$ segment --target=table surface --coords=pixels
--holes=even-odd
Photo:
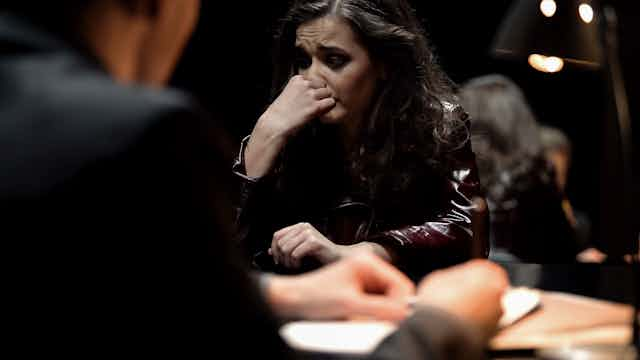
[[[573,264],[536,264],[500,262],[499,264],[505,268],[513,286],[524,286],[537,288],[542,290],[564,292],[627,304],[633,304],[635,300],[635,294],[634,285],[638,279],[634,279],[633,267],[629,265]]]
[[[499,264],[506,269],[513,285],[533,287],[550,292],[559,292],[589,297],[593,302],[589,304],[574,303],[570,296],[559,297],[553,293],[547,293],[543,301],[547,305],[546,310],[533,315],[526,319],[528,330],[524,325],[516,324],[508,330],[514,335],[520,332],[548,329],[547,336],[530,336],[531,348],[538,340],[540,346],[547,340],[547,346],[559,345],[563,343],[583,343],[598,342],[621,343],[628,342],[631,336],[631,328],[624,321],[630,321],[632,308],[637,296],[637,285],[639,280],[631,265],[583,264],[544,264],[510,263],[504,262]],[[507,351],[505,350],[491,351],[491,358],[508,359],[536,359],[534,348]],[[560,327],[567,325],[566,331],[560,331]],[[497,341],[506,340],[498,337]]]
[[[494,349],[489,351],[490,358],[499,359],[537,359],[535,352],[536,347],[560,345],[570,342],[584,343],[597,342],[620,344],[627,342],[631,335],[631,329],[628,325],[632,315],[632,305],[636,298],[634,286],[636,280],[632,267],[627,265],[577,264],[551,264],[499,263],[508,272],[512,286],[525,286],[544,290],[542,301],[542,308],[509,327],[507,332],[499,334],[492,343]],[[301,352],[300,358],[312,360],[332,359],[343,360],[363,360],[364,356],[313,353]]]

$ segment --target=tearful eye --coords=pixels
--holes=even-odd
[[[311,60],[309,56],[305,53],[302,51],[297,51],[297,52],[294,58],[294,62],[293,65],[295,70],[301,70],[309,68],[311,64]]]
[[[331,54],[333,55],[328,55],[325,60],[326,64],[333,69],[337,69],[341,68],[346,65],[349,61],[349,58],[343,55],[335,54]]]

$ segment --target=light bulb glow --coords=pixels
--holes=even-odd
[[[594,14],[593,8],[589,5],[584,3],[580,4],[578,9],[579,13],[580,16],[583,21],[588,24],[589,23],[593,20]]]
[[[542,72],[551,73],[555,73],[561,71],[564,66],[564,62],[561,58],[550,56],[550,57],[542,55],[536,54],[531,54],[528,59],[529,64],[535,69]]]
[[[556,13],[557,7],[556,2],[553,0],[542,0],[540,4],[540,9],[543,14],[547,17],[551,17]]]

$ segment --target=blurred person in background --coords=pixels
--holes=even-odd
[[[547,159],[554,167],[558,189],[563,196],[562,207],[571,226],[575,229],[578,245],[581,250],[577,255],[577,260],[581,262],[592,262],[601,263],[606,259],[606,255],[591,245],[590,232],[591,225],[586,213],[574,209],[566,193],[566,186],[572,159],[572,146],[570,141],[567,137],[560,129],[548,126],[540,126],[540,133],[541,144]]]
[[[563,207],[564,196],[557,185],[555,170],[552,163],[547,160],[540,137],[539,126],[522,92],[516,84],[502,75],[487,75],[469,80],[460,89],[461,102],[471,116],[472,142],[477,155],[481,182],[485,190],[491,218],[491,247],[490,258],[497,260],[545,263],[567,263],[574,262],[579,249],[575,230]]]

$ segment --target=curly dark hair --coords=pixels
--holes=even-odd
[[[454,85],[437,64],[424,31],[413,9],[406,0],[295,0],[287,13],[281,21],[275,44],[272,94],[274,98],[283,90],[291,76],[295,74],[295,48],[296,30],[302,24],[326,16],[335,16],[346,20],[374,60],[385,65],[387,78],[374,99],[370,115],[360,127],[359,144],[353,154],[346,155],[353,177],[362,179],[370,198],[375,198],[382,178],[392,173],[405,179],[399,181],[406,183],[406,179],[416,168],[427,166],[435,170],[444,165],[440,158],[442,154],[462,147],[469,137],[464,119],[454,116],[445,116],[448,107],[457,102],[453,91]],[[306,145],[309,141],[300,142]]]

